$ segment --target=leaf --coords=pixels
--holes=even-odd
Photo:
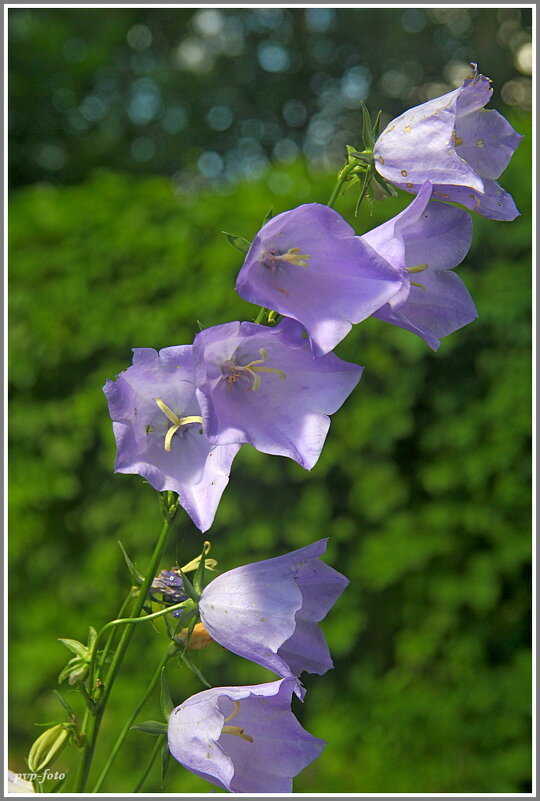
[[[362,115],[362,137],[365,149],[369,149],[372,150],[374,143],[373,134],[369,112],[363,101],[360,103]]]
[[[183,589],[186,595],[192,600],[197,603],[199,599],[199,594],[195,590],[192,584],[180,568],[179,570],[182,580],[183,585]]]
[[[382,112],[383,111],[379,110],[373,127],[373,136],[374,144],[378,138],[379,134],[381,116]]]
[[[193,672],[206,687],[211,688],[212,685],[208,682],[200,670],[193,662],[186,651],[181,655],[181,658],[189,669]]]
[[[221,233],[225,234],[230,244],[234,247],[244,255],[246,255],[251,245],[249,241],[242,237],[235,235],[229,233],[225,231]]]
[[[392,197],[397,197],[397,193],[395,189],[376,171],[375,171],[373,176],[378,185],[382,188],[385,193]]]
[[[264,226],[273,216],[273,207],[271,207],[264,217],[262,225]]]
[[[171,756],[167,740],[163,744],[162,753],[161,768],[161,772],[160,789],[163,790],[166,776],[170,762],[170,756]]]
[[[92,653],[97,637],[97,631],[91,626],[89,627],[88,642],[88,649],[90,653]]]
[[[182,614],[178,618],[174,618],[175,622],[174,631],[173,629],[172,637],[177,634],[180,629],[183,628],[192,621],[193,623],[192,629],[195,624],[197,619],[196,616],[197,610],[195,606],[189,609],[183,610]],[[169,620],[168,616],[166,616],[166,620]]]
[[[57,690],[52,690],[53,694],[66,711],[70,718],[74,718],[74,714],[72,709],[68,703]]]
[[[167,721],[174,707],[165,673],[165,666],[161,673],[161,680],[160,703],[162,714]]]
[[[355,216],[357,216],[359,208],[365,196],[370,183],[372,170],[368,169],[366,172],[362,186],[361,192],[356,205],[355,210]]]
[[[206,565],[206,556],[210,549],[210,542],[204,542],[200,560],[194,575],[193,578],[193,587],[196,593],[200,594],[204,586],[204,581]]]
[[[124,558],[132,579],[133,584],[139,586],[143,584],[144,578],[137,570],[135,565],[129,557],[122,543],[119,540],[118,543],[122,551]]]
[[[85,660],[87,655],[88,650],[87,646],[83,644],[78,641],[70,639],[58,638],[60,642],[64,644],[67,648],[79,657]]]
[[[156,736],[167,734],[167,724],[163,722],[159,721],[150,720],[142,723],[131,726],[130,729],[137,730]]]

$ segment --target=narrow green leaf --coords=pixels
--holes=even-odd
[[[204,587],[204,583],[206,564],[206,556],[210,549],[210,543],[204,542],[201,557],[193,578],[193,586],[195,591],[200,595]]]
[[[166,776],[170,762],[170,756],[171,756],[167,740],[163,744],[162,753],[161,766],[160,789],[163,790]]]
[[[371,180],[372,174],[372,170],[367,169],[362,186],[361,192],[356,205],[355,210],[355,216],[357,216],[359,208],[365,196]]]
[[[88,652],[87,646],[83,644],[78,641],[70,639],[58,638],[60,642],[66,646],[66,647],[80,658],[85,659]]]
[[[131,729],[137,730],[156,736],[162,735],[167,733],[167,724],[163,722],[159,721],[150,720],[144,722],[140,724],[133,725]]]
[[[179,618],[174,618],[175,622],[174,628],[172,636],[176,635],[180,629],[186,627],[193,619],[193,625],[195,624],[197,619],[196,615],[197,611],[196,607],[192,607],[191,609],[186,609]],[[167,615],[166,617],[167,621],[169,619]]]
[[[97,638],[97,631],[91,626],[89,627],[88,642],[88,648],[90,652],[92,652],[95,642]]]
[[[174,707],[169,688],[164,667],[161,673],[161,680],[160,703],[162,714],[167,721]]]
[[[387,194],[392,197],[397,197],[397,191],[375,170],[373,177],[377,183],[383,190]]]
[[[264,217],[262,225],[265,225],[273,216],[273,207],[271,207]]]
[[[371,162],[371,157],[368,155],[355,150],[352,150],[350,154],[352,157],[363,162],[367,164]]]
[[[74,714],[72,709],[66,700],[62,697],[61,693],[56,690],[52,690],[53,694],[68,714],[70,718],[74,718]]]
[[[200,670],[193,662],[186,651],[181,655],[181,658],[189,669],[193,672],[206,687],[211,688],[212,685],[208,682]]]
[[[251,245],[251,243],[243,237],[231,234],[225,231],[221,233],[225,234],[230,244],[244,255],[246,255]]]
[[[129,557],[122,543],[118,541],[120,547],[134,585],[139,586],[143,584],[144,578],[137,570],[135,565]]]
[[[374,144],[378,138],[379,134],[381,116],[382,112],[383,111],[379,110],[373,127],[373,138]]]
[[[182,579],[183,587],[185,594],[192,600],[197,604],[201,593],[197,593],[194,587],[184,572],[180,569],[179,570]]]
[[[372,149],[374,143],[371,122],[369,112],[366,106],[362,100],[360,104],[362,115],[362,137],[365,149]]]

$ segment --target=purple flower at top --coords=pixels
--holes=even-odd
[[[393,120],[382,133],[375,144],[374,151],[376,169],[386,180],[404,190],[416,194],[427,180],[434,185],[434,197],[458,203],[488,218],[499,220],[513,220],[519,213],[510,194],[501,188],[495,179],[502,174],[522,138],[497,110],[483,108],[491,98],[490,80],[477,72],[476,65],[472,65],[475,73],[457,89],[413,108]]]
[[[318,624],[325,616],[349,583],[344,576],[319,559],[326,550],[327,538],[287,554],[236,568],[218,576],[203,591],[198,605],[201,621],[212,638],[227,649],[267,668],[282,676],[298,676],[304,671],[322,675],[334,666],[323,634]],[[298,684],[294,690],[303,698],[303,688]]]
[[[241,446],[234,444],[216,447],[210,443],[204,433],[201,414],[196,397],[193,373],[192,346],[167,347],[158,352],[151,348],[134,348],[132,366],[118,376],[116,381],[107,381],[103,389],[106,396],[117,445],[115,472],[142,475],[157,491],[168,490],[178,493],[180,503],[190,516],[197,527],[203,532],[211,526],[222,494],[227,484],[232,461]]]
[[[339,408],[359,381],[363,368],[340,359],[332,353],[319,357],[314,357],[301,325],[285,317],[275,328],[244,322],[233,322],[208,328],[197,334],[193,346],[197,392],[206,435],[211,443],[223,445],[249,443],[262,452],[290,457],[307,469],[311,469],[319,457],[330,423],[328,416]]]
[[[312,203],[281,213],[265,224],[255,237],[237,278],[236,291],[246,300],[272,309],[303,324],[310,338],[313,350],[319,356],[332,350],[350,331],[352,323],[359,323],[381,306],[399,289],[400,283],[384,259],[372,250],[369,245],[356,237],[353,229],[337,212],[325,205]]]
[[[264,684],[238,687],[217,687],[195,694],[171,712],[168,727],[168,742],[171,755],[192,773],[223,789],[237,793],[291,793],[293,778],[320,755],[327,743],[313,736],[302,727],[290,709],[295,679],[289,678]]]
[[[433,189],[427,182],[406,209],[390,220],[365,234],[362,238],[385,257],[401,274],[403,282],[402,290],[372,316],[406,329],[421,337],[435,350],[440,346],[440,339],[472,321],[477,317],[476,307],[462,280],[451,270],[463,260],[469,249],[472,235],[472,219],[466,211],[444,203],[430,201]]]

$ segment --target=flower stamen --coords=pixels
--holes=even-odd
[[[418,264],[420,265],[411,266],[406,268],[407,273],[412,274],[418,273],[422,272],[427,269],[429,265],[427,264]]]
[[[233,735],[252,743],[255,739],[246,733],[242,727],[236,726],[223,725],[222,729],[222,733]],[[239,711],[240,707],[240,701],[234,701],[234,710],[229,716],[224,719],[224,724],[226,724],[230,721],[235,718]]]
[[[203,422],[202,417],[193,415],[184,417],[179,417],[163,402],[161,398],[156,398],[155,401],[159,408],[163,412],[173,425],[169,428],[165,437],[164,447],[166,452],[170,452],[172,438],[177,431],[183,426],[192,423],[202,424]]]
[[[224,364],[226,375],[226,379],[231,389],[233,384],[240,378],[245,378],[249,381],[251,390],[256,391],[260,388],[261,380],[259,373],[272,373],[278,375],[281,380],[286,379],[286,373],[278,368],[264,367],[260,366],[269,359],[266,349],[260,348],[259,352],[262,358],[251,362],[243,366],[237,364],[231,360],[227,360]]]

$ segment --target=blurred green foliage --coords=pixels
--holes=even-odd
[[[262,455],[246,445],[238,455],[212,531],[213,554],[224,570],[329,536],[328,561],[352,580],[324,627],[335,658],[335,670],[324,677],[308,677],[306,702],[296,710],[306,728],[329,742],[324,755],[295,780],[296,792],[514,793],[530,791],[530,564],[530,123],[524,115],[511,121],[526,137],[503,179],[524,215],[510,224],[474,218],[474,244],[460,272],[478,303],[479,320],[446,340],[436,355],[411,334],[372,319],[356,327],[338,349],[341,356],[366,366],[360,385],[334,418],[323,454],[310,474],[289,460]],[[166,179],[126,177],[103,171],[77,187],[38,185],[17,194],[10,212],[10,410],[11,768],[24,771],[24,756],[38,732],[32,724],[59,719],[62,711],[50,692],[69,654],[56,637],[86,639],[89,624],[98,627],[116,613],[130,582],[117,539],[143,571],[161,525],[156,493],[137,476],[113,475],[114,442],[101,385],[130,364],[132,346],[161,347],[193,341],[198,319],[206,326],[255,314],[232,290],[242,256],[227,244],[223,229],[251,239],[271,206],[275,213],[305,201],[325,201],[333,185],[332,175],[312,173],[301,160],[224,193],[181,196]],[[161,628],[139,627],[106,716],[97,764],[102,760],[166,646]],[[213,684],[256,683],[271,674],[213,645],[194,657]],[[104,789],[113,792],[130,792],[154,742],[141,732],[133,732]],[[360,233],[392,216],[410,200],[409,196],[376,204],[373,216],[352,217],[353,193],[337,204]],[[199,552],[202,538],[186,516],[163,566],[186,562]],[[167,672],[176,703],[202,688],[193,674],[175,664]],[[173,763],[165,792],[206,792],[210,787]],[[73,769],[76,753],[65,750],[54,769]],[[140,719],[159,718],[158,694]],[[158,790],[157,767],[145,789]],[[65,695],[82,712],[75,692]]]

